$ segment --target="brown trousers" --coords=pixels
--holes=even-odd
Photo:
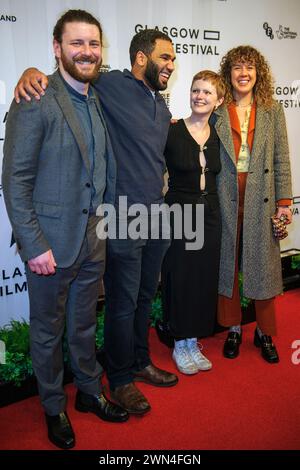
[[[247,174],[243,173],[239,175],[239,202],[240,200],[237,233],[237,245],[233,292],[232,299],[219,294],[218,301],[218,323],[224,327],[228,327],[241,324],[242,318],[242,313],[241,309],[238,279],[238,265],[239,255],[240,239],[243,217],[244,196]],[[264,300],[255,300],[256,321],[263,334],[270,335],[276,335],[275,301],[275,297]]]

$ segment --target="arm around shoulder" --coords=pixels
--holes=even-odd
[[[20,103],[20,99],[23,98],[27,101],[30,101],[32,95],[35,99],[39,100],[41,95],[42,97],[48,85],[48,77],[42,72],[35,68],[29,68],[24,71],[19,80],[15,88],[14,93],[15,99],[17,103]]]

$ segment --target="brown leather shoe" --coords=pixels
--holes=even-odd
[[[152,364],[151,364],[146,367],[140,371],[134,372],[134,381],[138,381],[160,387],[168,387],[176,385],[178,381],[178,377],[174,374],[163,370],[158,368]]]
[[[111,391],[111,396],[115,401],[117,403],[129,413],[132,414],[142,415],[149,411],[151,408],[149,403],[143,394],[137,389],[133,382],[127,384],[119,386],[113,391]]]

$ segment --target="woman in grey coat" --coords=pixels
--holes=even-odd
[[[269,67],[264,57],[255,48],[248,46],[240,46],[229,51],[222,59],[220,73],[227,87],[226,104],[217,109],[215,115],[216,119],[215,126],[221,142],[220,152],[222,169],[218,177],[218,187],[222,218],[222,236],[219,291],[218,320],[220,324],[230,328],[223,352],[226,358],[238,357],[240,344],[242,340],[241,323],[242,318],[238,284],[238,272],[242,270],[244,296],[255,300],[257,326],[254,336],[254,344],[261,349],[262,357],[270,363],[279,362],[279,357],[271,336],[276,334],[274,299],[276,295],[282,292],[282,280],[279,242],[272,233],[271,217],[276,214],[278,218],[284,215],[287,224],[291,223],[292,215],[289,208],[292,196],[290,168],[287,135],[284,114],[282,108],[272,97],[272,80]]]

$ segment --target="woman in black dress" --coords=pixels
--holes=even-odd
[[[221,226],[218,197],[216,187],[216,176],[221,168],[219,153],[219,141],[214,127],[209,124],[209,119],[214,110],[223,103],[225,88],[219,75],[211,71],[202,71],[195,75],[193,79],[190,94],[191,115],[186,119],[180,119],[176,124],[171,124],[165,151],[166,162],[169,175],[169,187],[166,197],[166,202],[170,207],[177,202],[183,209],[186,204],[191,205],[194,231],[196,224],[196,205],[204,204],[204,244],[201,249],[187,250],[186,245],[187,240],[184,234],[181,239],[174,239],[174,221],[171,220],[173,231],[172,243],[165,257],[162,268],[162,295],[164,316],[175,339],[173,358],[180,372],[191,375],[201,370],[209,370],[212,366],[211,362],[201,353],[196,338],[210,335],[214,329],[216,310],[220,246]]]

